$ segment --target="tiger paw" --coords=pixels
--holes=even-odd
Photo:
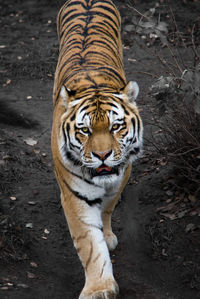
[[[114,299],[118,298],[119,290],[117,283],[115,282],[113,287],[110,289],[99,289],[95,291],[91,290],[83,290],[79,297],[79,299]]]
[[[102,290],[103,291],[99,291],[94,293],[90,295],[84,294],[81,293],[81,296],[80,294],[79,299],[115,299],[117,298],[117,294],[112,291]]]
[[[109,232],[104,232],[104,236],[109,250],[111,251],[115,249],[118,244],[118,240],[115,234],[111,231]]]

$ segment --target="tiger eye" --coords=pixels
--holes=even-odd
[[[81,131],[84,133],[89,133],[89,128],[85,127],[84,127],[80,129],[82,130]]]
[[[112,126],[112,130],[116,130],[121,126],[119,124],[115,124]]]

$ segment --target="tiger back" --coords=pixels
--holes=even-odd
[[[142,147],[143,125],[135,101],[139,92],[138,83],[131,81],[127,84],[122,60],[122,47],[120,31],[120,14],[111,0],[69,0],[63,6],[58,14],[57,23],[59,42],[59,56],[55,75],[53,96],[54,100],[54,110],[52,132],[52,150],[55,172],[60,189],[62,204],[73,242],[83,266],[85,273],[85,285],[78,299],[116,298],[118,293],[118,286],[114,278],[109,252],[117,246],[118,241],[111,227],[111,216],[117,202],[130,176],[133,161],[137,158],[141,151]]]
[[[75,90],[80,93],[97,87],[103,90],[119,90],[124,87],[126,81],[125,78],[122,60],[122,50],[120,30],[120,16],[114,5],[111,1],[72,1],[67,1],[60,11],[57,20],[57,26],[60,45],[58,65],[57,66],[54,93],[54,100],[57,99],[61,86],[65,85],[68,89]]]

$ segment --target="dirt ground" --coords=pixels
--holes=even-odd
[[[53,79],[58,51],[58,44],[56,30],[56,15],[64,1],[30,0],[0,0],[1,21],[1,42],[0,46],[1,60],[0,81],[1,87],[0,110],[0,260],[0,298],[5,299],[65,298],[70,299],[77,298],[84,284],[84,274],[72,243],[60,203],[59,190],[54,176],[50,145],[50,135],[53,109],[52,100]],[[149,88],[155,82],[155,78],[165,74],[160,61],[152,53],[157,51],[165,58],[170,56],[169,50],[164,47],[160,39],[148,39],[142,34],[135,35],[132,26],[132,16],[141,17],[133,7],[143,14],[148,10],[156,7],[162,20],[168,24],[168,29],[172,34],[175,29],[185,33],[185,43],[190,46],[190,34],[192,26],[200,14],[200,7],[198,1],[114,1],[122,14],[124,54],[124,62],[128,80],[132,79],[137,81],[140,87],[140,95],[138,101],[145,127],[145,136],[144,155],[134,165],[132,178],[126,188],[113,216],[113,228],[119,239],[119,245],[111,255],[116,279],[120,287],[120,299],[177,299],[200,298],[200,211],[194,211],[195,203],[191,200],[182,200],[176,211],[170,214],[170,208],[162,209],[184,194],[184,181],[181,190],[175,189],[172,167],[155,149],[152,143],[152,135],[156,134],[152,124],[157,113],[155,100]],[[185,62],[190,60],[187,47],[182,47],[175,39],[174,43]],[[170,22],[173,13],[176,23]],[[196,42],[199,37],[196,33]]]

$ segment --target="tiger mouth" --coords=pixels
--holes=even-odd
[[[92,173],[93,177],[98,176],[102,176],[114,174],[119,175],[119,172],[118,167],[110,167],[104,164],[102,164],[102,165],[92,171]]]

